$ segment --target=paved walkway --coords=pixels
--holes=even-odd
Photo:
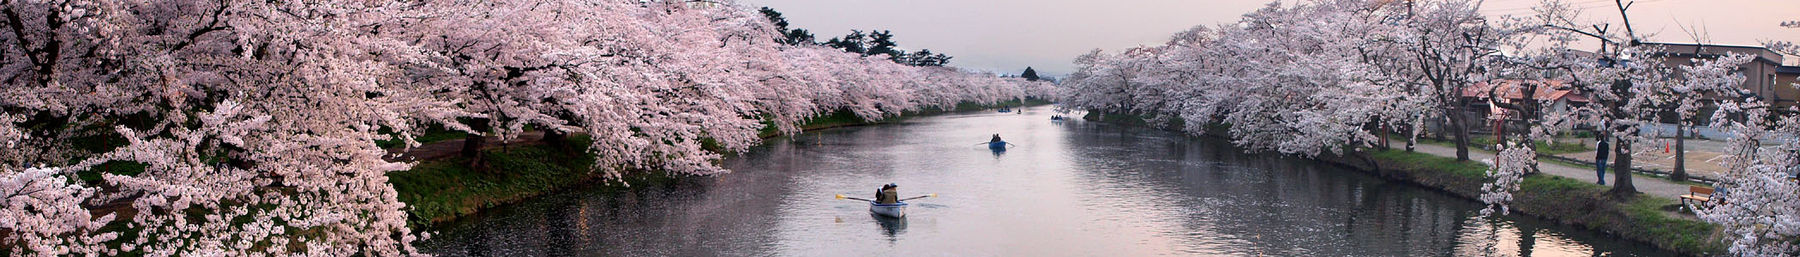
[[[1689,186],[1642,174],[1636,174],[1632,179],[1633,185],[1637,191],[1654,196],[1671,198],[1688,193]],[[1582,168],[1572,167],[1551,163],[1541,163],[1539,167],[1543,174],[1560,176],[1583,181],[1595,181],[1595,170],[1591,167]],[[1450,158],[1455,158],[1455,148],[1451,147],[1428,144],[1417,144],[1415,149],[1419,152]],[[1477,149],[1471,149],[1469,153],[1471,160],[1476,161],[1493,158],[1495,154]],[[1609,166],[1608,179],[1609,183],[1614,177]]]

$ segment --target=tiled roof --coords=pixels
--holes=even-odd
[[[1525,83],[1529,80],[1509,79],[1505,80],[1497,80],[1492,83],[1480,82],[1463,90],[1463,97],[1487,98],[1491,88],[1499,85],[1497,92],[1507,99],[1523,99],[1523,88],[1520,84],[1529,84],[1537,86],[1533,98],[1540,100],[1551,100],[1564,99],[1574,102],[1586,102],[1590,99],[1585,96],[1569,90],[1557,90],[1556,88],[1564,86],[1565,82],[1554,80],[1530,80],[1531,83]]]

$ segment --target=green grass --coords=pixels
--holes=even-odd
[[[591,143],[587,136],[571,136],[565,147],[545,145],[532,145],[484,151],[482,167],[470,167],[467,160],[460,157],[442,160],[422,162],[410,170],[391,173],[388,177],[398,193],[399,200],[408,204],[409,222],[418,225],[447,220],[476,212],[481,209],[514,202],[596,179],[598,175],[590,169],[595,159],[580,148]]]
[[[1638,229],[1647,233],[1660,244],[1667,244],[1676,249],[1706,249],[1705,252],[1716,253],[1723,253],[1718,230],[1716,225],[1694,220],[1671,217],[1666,212],[1668,206],[1680,205],[1678,201],[1669,198],[1653,197],[1638,197],[1624,205],[1624,210],[1631,224]]]
[[[1547,143],[1541,140],[1536,140],[1532,142],[1537,146],[1538,154],[1553,155],[1593,151],[1589,145],[1568,142],[1565,140],[1559,140],[1552,144]],[[1490,136],[1471,136],[1469,144],[1472,150],[1482,150],[1482,146],[1490,146],[1494,145],[1494,139]],[[1451,141],[1443,141],[1421,136],[1418,143],[1452,147],[1456,145]],[[1404,143],[1404,135],[1394,135],[1400,137]]]
[[[465,138],[467,134],[461,131],[447,130],[439,128],[432,128],[426,130],[424,134],[417,136],[413,139],[421,144],[426,144],[448,140],[461,139]],[[377,145],[382,148],[393,148],[402,146],[403,142],[397,139],[391,139],[389,140],[381,140],[377,141]]]
[[[1723,245],[1718,239],[1718,229],[1715,225],[1679,217],[1668,211],[1677,202],[1673,199],[1639,194],[1622,200],[1606,192],[1612,188],[1582,180],[1541,174],[1526,176],[1510,207],[1520,213],[1607,232],[1627,239],[1649,243],[1665,249],[1687,254],[1702,255],[1715,255],[1723,252]],[[1425,186],[1442,190],[1473,200],[1480,195],[1479,186],[1488,180],[1485,176],[1486,166],[1477,162],[1458,162],[1451,158],[1419,153],[1391,150],[1370,152],[1369,156],[1380,164],[1382,170],[1372,171],[1384,177],[1406,179]]]
[[[1485,179],[1487,167],[1479,162],[1460,162],[1455,159],[1420,153],[1390,150],[1386,151],[1370,151],[1371,157],[1384,161],[1384,168],[1415,170],[1431,170],[1448,173],[1460,177],[1470,179]]]
[[[865,120],[853,112],[846,110],[839,110],[828,114],[811,118],[799,125],[799,127],[802,131],[843,126],[872,124],[878,122],[870,122]],[[764,126],[758,135],[763,138],[767,138],[781,135],[780,131],[775,127],[772,121],[766,120],[762,122]]]

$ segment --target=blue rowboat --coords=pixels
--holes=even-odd
[[[1007,143],[1003,141],[998,141],[996,142],[992,142],[988,143],[988,146],[991,150],[1002,151],[1006,150],[1007,146],[1006,145]]]
[[[895,204],[883,204],[872,202],[870,202],[870,212],[875,214],[889,217],[900,218],[906,215],[905,211],[908,204],[903,202],[893,203]]]

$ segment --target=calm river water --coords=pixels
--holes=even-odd
[[[1475,256],[1489,246],[1509,255],[1560,256],[1669,256],[1646,245],[1613,239],[1588,231],[1527,218],[1475,219],[1480,203],[1305,160],[1244,153],[1223,141],[1186,137],[1178,133],[1089,122],[1052,122],[1049,107],[1036,107],[1023,114],[980,112],[914,118],[897,124],[833,129],[774,139],[724,163],[735,173],[609,193],[592,190],[568,190],[432,228],[433,238],[421,244],[428,252],[452,256],[1177,256],[1208,255],[1341,256]],[[834,194],[871,198],[879,184],[898,183],[902,197],[934,193],[941,197],[913,200],[907,219],[872,218],[865,203],[833,199]],[[996,132],[1017,147],[997,154],[982,146]]]

